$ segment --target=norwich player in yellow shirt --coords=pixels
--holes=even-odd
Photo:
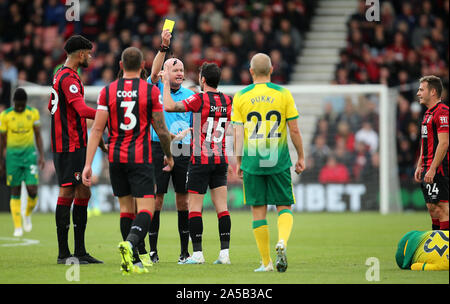
[[[297,161],[295,165],[295,172],[299,175],[305,168],[302,139],[297,123],[298,114],[293,97],[289,91],[271,82],[272,67],[270,57],[265,54],[259,53],[251,58],[250,71],[254,83],[234,95],[231,120],[234,125],[235,139],[235,154],[237,158],[237,175],[243,178],[244,198],[244,203],[251,206],[253,217],[253,231],[262,260],[262,264],[255,272],[273,271],[273,264],[270,257],[268,224],[266,219],[267,205],[276,205],[278,213],[278,235],[276,267],[279,272],[284,272],[287,268],[286,248],[293,224],[293,215],[290,206],[295,203],[290,171],[291,163],[287,138],[287,128],[297,153]]]
[[[396,261],[398,266],[403,269],[408,269],[420,271],[423,270],[449,270],[449,230],[434,230],[432,231],[411,231],[405,234],[398,244],[398,248],[396,254]]]
[[[14,225],[14,236],[21,237],[24,229],[27,233],[32,230],[31,214],[37,202],[37,189],[39,181],[38,176],[38,167],[36,161],[36,145],[39,153],[38,163],[41,170],[44,165],[43,148],[40,130],[40,119],[38,110],[32,107],[26,105],[27,101],[27,95],[24,89],[19,88],[15,91],[13,99],[15,105],[3,111],[0,115],[0,175],[4,174],[5,169],[4,160],[6,155],[6,169],[7,185],[11,187],[10,207]],[[27,207],[24,216],[24,224],[22,229],[21,208],[21,201],[20,197],[22,180],[25,182],[28,194]]]

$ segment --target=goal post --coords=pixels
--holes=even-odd
[[[332,96],[350,96],[373,95],[377,96],[378,101],[377,110],[379,117],[379,153],[380,157],[379,178],[379,210],[381,214],[386,214],[392,212],[398,212],[402,210],[402,204],[400,194],[400,187],[398,175],[396,140],[396,105],[394,93],[389,91],[388,87],[384,85],[300,85],[284,85],[292,94],[296,103],[300,116],[299,120],[301,125],[302,116],[308,116],[308,122],[313,121],[321,116],[321,112],[324,106],[323,99]],[[219,88],[223,92],[231,95],[244,87],[240,86],[224,86]],[[312,130],[300,128],[304,138],[310,138]],[[303,145],[308,155],[310,142],[304,142]],[[306,113],[302,111],[305,105],[307,109]],[[313,104],[307,101],[313,98]],[[292,145],[290,150],[293,151]],[[316,102],[321,100],[322,98],[322,102]]]
[[[297,202],[296,211],[351,211],[378,210],[382,214],[401,211],[402,207],[398,174],[396,143],[396,102],[395,95],[384,85],[299,85],[284,85],[292,94],[299,112],[299,126],[302,134],[305,153],[307,169],[299,178],[293,173],[294,192]],[[378,146],[372,155],[379,156],[379,166],[378,171],[373,171],[373,176],[355,178],[359,170],[359,175],[364,168],[356,168],[350,164],[348,170],[351,177],[345,182],[321,182],[307,171],[312,168],[308,161],[312,159],[311,154],[315,148],[313,140],[317,138],[318,123],[327,113],[327,105],[331,105],[337,117],[346,117],[346,107],[351,105],[359,111],[377,115]],[[31,105],[36,106],[41,111],[42,129],[50,128],[49,115],[45,115],[51,87],[37,86],[25,86]],[[102,87],[96,86],[85,86],[85,99],[89,105],[93,106]],[[246,86],[219,86],[219,91],[232,96]],[[356,199],[355,192],[351,187],[359,184],[364,186],[367,193]],[[338,135],[338,126],[334,125],[330,137],[333,141]],[[364,122],[365,116],[361,115],[359,126],[352,131],[356,133]],[[295,160],[295,150],[291,142],[290,149],[293,163]],[[367,166],[368,162],[377,161],[366,157],[365,161]],[[323,200],[319,197],[323,191]],[[331,149],[330,155],[336,152]],[[356,152],[348,151],[349,155]],[[371,179],[376,175],[376,180]],[[322,169],[315,167],[318,171]]]

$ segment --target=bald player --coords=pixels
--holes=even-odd
[[[159,230],[160,214],[163,204],[164,196],[167,191],[170,179],[172,177],[172,182],[176,195],[175,197],[178,214],[178,228],[180,239],[180,255],[178,263],[183,264],[189,256],[188,247],[189,239],[188,216],[188,196],[186,188],[186,179],[190,156],[190,147],[191,135],[189,134],[181,140],[172,142],[172,151],[175,163],[173,170],[170,172],[163,171],[164,163],[164,154],[158,136],[152,128],[151,134],[152,138],[152,152],[155,174],[156,190],[155,213],[149,230],[150,250],[150,259],[155,263],[159,261],[157,250],[157,243]],[[168,64],[171,68],[169,73],[170,81],[171,96],[174,101],[180,101],[186,99],[195,93],[194,92],[182,86],[184,79],[184,66],[181,60],[174,58],[170,58],[164,62],[166,54],[170,46],[171,34],[168,30],[164,30],[161,35],[162,43],[152,65],[151,74],[147,81],[158,86],[162,95],[164,89],[164,85],[161,79],[161,71],[163,64]],[[164,111],[165,120],[169,131],[175,135],[191,126],[191,113],[169,113]],[[162,105],[162,96],[160,96],[160,101]]]
[[[290,206],[295,203],[293,192],[290,167],[292,166],[287,139],[287,128],[297,153],[297,160],[295,164],[295,172],[299,175],[305,168],[302,139],[297,122],[298,114],[293,97],[288,90],[271,82],[271,75],[273,70],[270,57],[262,53],[258,53],[252,57],[250,64],[250,73],[254,83],[235,94],[233,104],[231,120],[234,125],[235,153],[237,160],[237,175],[243,179],[244,197],[244,203],[251,206],[253,218],[253,230],[257,245],[262,261],[262,265],[254,271],[259,272],[273,271],[273,265],[270,256],[268,223],[266,217],[268,205],[275,205],[278,212],[278,234],[276,267],[279,272],[285,272],[287,268],[286,250],[293,223],[293,215]]]

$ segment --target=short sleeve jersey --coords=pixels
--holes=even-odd
[[[175,134],[188,128],[191,126],[191,113],[172,112],[168,112],[164,111],[164,115],[166,124],[168,129],[171,133]],[[194,92],[182,86],[176,91],[171,91],[171,97],[175,102],[183,100],[194,94]],[[163,109],[162,97],[164,85],[160,79],[158,82],[154,84],[158,87],[161,95],[159,101]],[[191,135],[187,134],[181,141],[174,143],[190,144],[191,139]],[[151,133],[152,141],[160,141],[158,136],[153,128],[151,128]],[[151,79],[150,76],[147,80],[148,83],[151,83]]]
[[[108,143],[108,156],[109,162],[116,163],[152,163],[152,158],[150,128],[153,112],[162,112],[162,107],[159,101],[159,97],[160,93],[157,87],[139,78],[129,79],[120,78],[102,89],[98,98],[98,110],[108,111],[109,115],[108,122],[108,130],[109,134]]]
[[[77,72],[63,65],[55,74],[53,78],[53,84],[51,90],[51,95],[48,106],[51,116],[51,143],[52,151],[57,153],[64,152],[73,152],[77,149],[86,147],[87,143],[87,134],[86,119],[80,116],[71,104],[79,100],[84,101],[84,88],[80,78]]]
[[[288,90],[278,85],[270,83],[265,83],[253,84],[236,93],[234,97],[231,120],[233,124],[240,124],[244,126],[244,143],[241,169],[249,174],[262,175],[268,175],[278,173],[284,171],[292,165],[289,153],[289,149],[287,139],[287,121],[298,118],[299,115],[292,94]]]
[[[40,125],[40,115],[38,110],[34,107],[26,106],[24,111],[20,113],[16,112],[13,107],[8,108],[0,114],[0,133],[7,133],[7,154],[22,155],[35,151],[34,127]]]
[[[196,164],[224,164],[228,163],[226,151],[226,131],[229,125],[233,98],[220,92],[206,92],[193,95],[182,101],[185,107],[186,112],[192,112],[192,119],[193,133],[191,147],[191,163]]]
[[[449,133],[449,107],[440,101],[433,107],[427,110],[424,115],[421,128],[422,156],[423,172],[427,172],[430,167],[434,157],[435,156],[438,143],[438,133]],[[449,152],[448,148],[446,154],[440,165],[436,170],[437,174],[448,177],[449,175]]]

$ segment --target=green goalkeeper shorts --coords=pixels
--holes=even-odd
[[[7,185],[11,187],[21,186],[22,181],[24,181],[26,185],[38,185],[39,181],[38,168],[36,158],[36,153],[35,151],[31,153],[28,153],[23,156],[18,157],[17,155],[7,153],[6,158],[6,163]]]
[[[274,205],[291,205],[295,203],[295,198],[293,192],[293,187],[292,185],[290,168],[287,169],[277,174],[267,175],[256,175],[250,174],[244,171],[243,176],[243,181],[244,203],[251,206]]]

